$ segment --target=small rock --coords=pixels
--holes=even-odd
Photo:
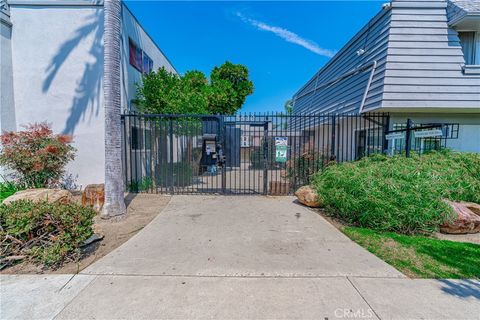
[[[295,193],[295,195],[300,203],[310,207],[321,207],[322,205],[317,193],[316,192],[312,187],[308,186],[303,186],[298,189]]]
[[[3,204],[9,204],[12,202],[20,200],[30,200],[34,202],[47,201],[50,203],[58,202],[63,203],[70,203],[73,199],[72,193],[70,191],[62,189],[57,189],[40,188],[36,189],[28,189],[16,192],[16,193],[10,196],[3,201]]]
[[[105,195],[104,188],[104,184],[90,184],[89,186],[88,184],[82,194],[82,205],[84,206],[88,206],[92,208],[98,213],[102,208],[104,203]]]
[[[82,247],[88,246],[89,245],[97,241],[99,241],[103,239],[104,237],[105,236],[101,235],[94,233],[94,234],[87,239],[86,239],[82,245]]]
[[[480,232],[480,205],[475,203],[465,202],[457,202],[445,200],[444,201],[450,205],[454,212],[454,220],[451,222],[446,222],[440,226],[440,230],[442,233],[453,234],[459,234],[476,233]]]

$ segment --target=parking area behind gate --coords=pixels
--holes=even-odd
[[[177,194],[189,194],[193,193],[289,195],[298,187],[307,184],[311,174],[321,169],[331,161],[343,162],[355,160],[367,155],[383,152],[388,147],[385,133],[389,127],[389,116],[385,114],[365,114],[361,115],[339,114],[294,115],[278,114],[255,114],[228,116],[194,115],[157,115],[133,113],[122,115],[123,131],[123,157],[126,189],[131,192],[143,192]]]

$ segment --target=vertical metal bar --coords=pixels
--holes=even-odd
[[[264,149],[263,156],[263,171],[264,169],[263,176],[263,194],[266,195],[268,191],[267,185],[268,181],[268,162],[267,164],[268,158],[268,141],[267,137],[268,135],[268,123],[266,120],[264,123],[264,129],[263,136],[264,142],[263,151]]]
[[[344,144],[346,145],[342,148],[344,151],[344,157],[345,161],[350,161],[350,150],[351,144],[350,146],[351,135],[351,131],[350,124],[351,126],[352,115],[346,115],[346,117],[344,121],[344,127],[343,131],[345,131]]]
[[[169,160],[170,174],[168,179],[169,181],[168,185],[171,194],[174,194],[174,161],[173,154],[174,150],[173,143],[173,117],[170,117],[169,120],[169,148]]]
[[[132,185],[133,173],[132,153],[132,131],[131,118],[131,114],[129,114],[127,118],[128,124],[125,129],[128,131],[128,137],[126,137],[126,142],[128,138],[129,159],[129,169],[130,173],[128,181],[128,185],[126,186],[127,190],[132,191],[131,189]]]
[[[406,157],[410,157],[411,145],[411,137],[412,125],[412,121],[409,117],[407,120],[406,127],[406,143],[405,145]]]
[[[151,143],[152,147],[154,146],[153,151],[152,149],[153,157],[153,167],[154,171],[153,176],[155,188],[155,193],[158,194],[158,181],[157,177],[158,171],[157,173],[158,168],[157,165],[158,163],[159,143],[156,143],[159,141],[158,136],[158,116],[157,118],[156,116],[152,118],[154,125],[153,123],[154,128],[153,135]]]
[[[144,192],[143,188],[146,182],[146,177],[144,174],[144,133],[142,127],[142,117],[143,116],[139,115],[138,120],[139,127],[138,128],[138,133],[139,145],[138,149],[139,161],[140,172],[139,191],[140,193]],[[145,169],[145,173],[146,175],[146,171]]]
[[[335,152],[336,134],[336,115],[332,115],[331,120],[332,118],[332,125],[331,123],[332,128],[331,133],[331,147],[330,151],[331,157],[330,157],[332,160],[335,159]]]
[[[127,138],[128,138],[126,134],[126,117],[125,115],[121,115],[121,122],[123,129],[123,148],[124,164],[123,173],[125,180],[124,179],[125,186],[125,190],[129,191],[128,190],[128,173],[127,154]]]
[[[135,192],[139,193],[137,192],[139,191],[138,188],[139,183],[138,180],[138,151],[139,147],[138,134],[137,115],[138,114],[135,114],[134,121],[134,128],[133,128],[136,133],[135,136],[136,140],[135,142],[134,157],[135,163],[134,167],[135,177]],[[132,136],[133,138],[133,133]]]
[[[221,129],[222,133],[222,143],[223,155],[226,156],[226,151],[227,135],[225,121],[224,116],[220,116],[219,121],[219,128]],[[221,173],[221,177],[222,181],[221,184],[222,194],[226,194],[226,186],[227,182],[226,175],[226,161],[223,161],[221,168],[220,167]],[[234,143],[229,147],[236,147]],[[235,130],[233,130],[234,135],[235,134]],[[221,161],[223,160],[221,159],[217,159]],[[233,141],[228,141],[231,142]]]

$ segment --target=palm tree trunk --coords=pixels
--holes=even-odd
[[[122,174],[121,126],[121,120],[120,116],[121,110],[120,66],[121,62],[120,57],[121,44],[120,40],[121,32],[121,4],[120,0],[104,0],[104,96],[105,130],[105,201],[102,213],[102,218],[108,218],[114,216],[121,215],[126,213],[126,208],[124,198],[124,186]]]

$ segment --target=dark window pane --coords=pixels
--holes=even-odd
[[[129,42],[129,63],[133,66],[135,66],[135,61],[136,47],[130,39]]]
[[[143,55],[143,72],[146,73],[150,73],[151,71],[151,70],[150,66],[151,60],[148,55],[144,52]]]
[[[458,33],[461,45],[465,60],[466,65],[471,65],[475,64],[475,53],[476,55],[475,48],[476,50],[475,41],[475,32],[460,32]]]

